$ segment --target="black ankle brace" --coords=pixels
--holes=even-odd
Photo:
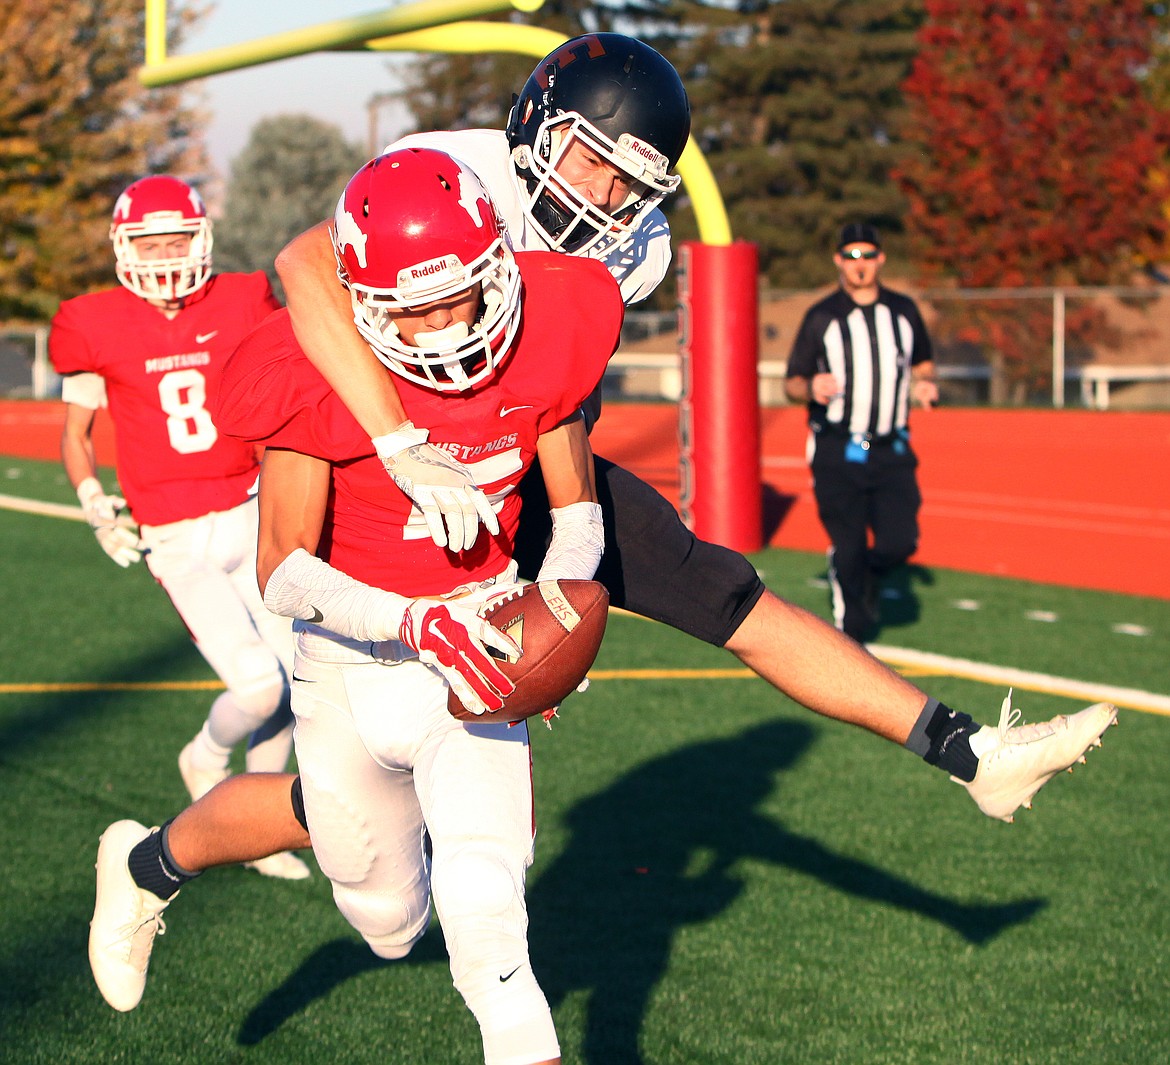
[[[161,829],[153,832],[132,849],[128,858],[128,867],[132,878],[139,888],[150,892],[161,899],[171,899],[185,883],[199,875],[185,870],[174,862],[165,843],[165,835],[170,824],[169,820]]]
[[[932,699],[927,702],[906,746],[917,750],[928,764],[934,765],[967,783],[974,779],[978,766],[978,761],[970,747],[969,738],[978,728],[971,717],[963,713],[954,711],[937,700]]]

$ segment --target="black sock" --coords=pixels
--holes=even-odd
[[[927,762],[966,782],[974,780],[979,762],[970,747],[969,737],[980,728],[968,715],[953,710],[934,699],[930,699],[925,705],[904,746],[920,755]]]
[[[161,899],[170,900],[183,885],[200,874],[185,870],[175,862],[166,845],[166,834],[170,825],[169,820],[160,830],[153,832],[131,850],[128,860],[128,867],[132,877],[139,888],[149,891]]]

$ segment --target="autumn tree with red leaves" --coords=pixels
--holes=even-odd
[[[1151,180],[1170,145],[1170,123],[1141,90],[1139,80],[1150,59],[1158,22],[1145,0],[1065,0],[1058,4],[1021,0],[925,0],[926,20],[919,32],[920,50],[904,87],[909,111],[904,141],[915,148],[894,174],[909,202],[907,229],[917,260],[928,279],[976,287],[1118,284],[1130,282],[1135,267],[1157,253],[1165,237],[1164,194]],[[1047,366],[1048,310],[1034,324],[1020,313],[968,324],[968,339],[979,339],[1004,358],[1013,378],[1038,380]],[[1042,341],[1027,351],[1029,337]]]

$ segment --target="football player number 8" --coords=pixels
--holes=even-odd
[[[206,408],[206,387],[204,375],[196,369],[184,369],[167,373],[159,381],[158,388],[162,410],[167,414],[167,427],[170,443],[174,450],[182,454],[198,453],[210,449],[217,440],[218,433]]]

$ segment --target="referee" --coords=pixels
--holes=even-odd
[[[859,642],[870,637],[877,623],[877,593],[882,576],[904,563],[917,549],[920,494],[916,478],[917,459],[909,444],[908,413],[911,400],[928,409],[939,400],[931,342],[917,307],[911,298],[882,286],[877,279],[886,259],[875,227],[853,222],[842,229],[834,258],[840,289],[811,307],[803,318],[787,365],[786,394],[792,402],[808,404],[810,431],[808,452],[819,516],[832,544],[828,555],[833,615],[836,626]]]

